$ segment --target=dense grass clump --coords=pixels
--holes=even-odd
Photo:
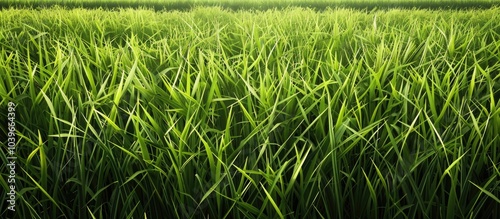
[[[158,12],[143,9],[97,10],[52,8],[39,10],[9,9],[0,12],[0,117],[5,121],[8,101],[16,102],[18,190],[17,211],[12,215],[7,209],[7,202],[0,202],[0,215],[18,218],[165,218],[251,218],[498,218],[500,201],[500,137],[500,9],[460,11],[392,10],[367,12],[348,9],[331,9],[321,12],[300,8],[277,10],[232,12],[216,8],[195,8],[187,12]],[[0,185],[7,191],[6,174],[6,155],[2,153]],[[6,144],[7,125],[1,125],[2,147]]]

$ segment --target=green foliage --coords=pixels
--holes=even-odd
[[[115,8],[142,8],[140,7],[152,8],[156,10],[189,10],[196,7],[202,6],[207,7],[220,6],[228,9],[237,10],[241,9],[250,10],[262,10],[291,7],[306,7],[318,10],[324,10],[328,8],[343,7],[362,9],[387,8],[405,8],[450,9],[483,8],[489,8],[500,5],[500,0],[3,0],[0,4],[0,8],[19,7],[30,7],[34,8],[45,7],[49,7],[57,5],[69,8],[76,8],[80,7],[97,9],[102,8],[114,9]]]
[[[164,218],[301,218],[499,218],[500,112],[500,9],[445,11],[391,9],[367,12],[350,9],[328,9],[322,12],[301,8],[278,10],[232,12],[218,7],[199,7],[187,12],[157,12],[145,9],[90,10],[57,8],[33,10],[12,8],[0,12],[0,94],[2,107],[11,101],[17,104],[18,143],[18,204],[15,218]],[[6,156],[2,153],[0,186],[6,191]],[[0,202],[0,215],[8,215],[7,202]],[[0,116],[4,122],[8,112],[3,107]]]

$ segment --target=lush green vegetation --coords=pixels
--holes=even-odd
[[[329,9],[322,12],[298,8],[282,10],[229,12],[218,8],[199,8],[186,12],[156,12],[152,10],[121,9],[116,11],[56,8],[35,10],[11,8],[0,12],[0,116],[5,122],[8,101],[16,102],[18,194],[16,214],[10,214],[4,201],[0,202],[0,215],[21,218],[165,218],[281,218],[498,218],[500,199],[500,137],[500,9],[460,11],[392,10],[367,12],[349,9]],[[5,153],[1,153],[2,190],[8,191]],[[2,147],[6,146],[7,125],[1,125]]]
[[[457,9],[472,8],[489,8],[500,4],[500,0],[5,0],[0,3],[0,8],[19,7],[48,7],[56,5],[63,6],[69,8],[81,7],[90,8],[103,8],[132,7],[137,8],[141,7],[152,8],[156,10],[189,10],[194,7],[203,6],[219,6],[228,9],[255,9],[262,10],[278,8],[285,8],[291,6],[309,7],[318,10],[324,10],[329,7],[343,7],[367,9],[380,8],[390,8],[394,7],[407,8]]]

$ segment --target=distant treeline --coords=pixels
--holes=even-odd
[[[0,8],[40,8],[57,6],[61,6],[67,8],[101,8],[105,9],[124,8],[151,8],[157,10],[189,10],[194,7],[201,6],[219,6],[227,9],[236,10],[248,9],[263,10],[278,8],[295,7],[306,7],[318,10],[323,10],[327,8],[340,7],[360,9],[391,8],[410,8],[433,9],[456,9],[489,8],[500,5],[500,0],[398,0],[317,0],[313,1],[301,0],[272,0],[268,1],[256,0],[189,0],[180,1],[170,0],[117,0],[113,1],[93,0],[72,0],[68,1],[58,0],[7,0],[0,2]]]

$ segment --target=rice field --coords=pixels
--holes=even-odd
[[[188,11],[197,7],[211,7],[215,6],[233,10],[252,10],[283,9],[291,6],[300,7],[306,7],[318,10],[322,10],[328,7],[334,8],[337,7],[361,9],[370,9],[391,8],[395,7],[406,8],[446,9],[489,8],[500,5],[500,0],[4,0],[0,2],[0,8],[18,7],[23,8],[41,8],[51,7],[55,5],[61,5],[67,8],[98,8],[113,9],[121,7],[124,8],[139,8],[144,7],[149,9],[162,10],[177,10]]]
[[[500,218],[500,7],[464,10],[391,8],[372,10],[338,7],[319,10],[303,7],[233,10],[220,6],[198,6],[184,10],[157,10],[152,7],[110,9],[54,6],[46,8],[5,7],[0,12],[0,105],[2,154],[0,184],[5,198],[0,204],[0,218],[401,218]],[[15,132],[15,183],[11,184],[8,147]],[[11,185],[15,185],[15,213],[7,200]]]

